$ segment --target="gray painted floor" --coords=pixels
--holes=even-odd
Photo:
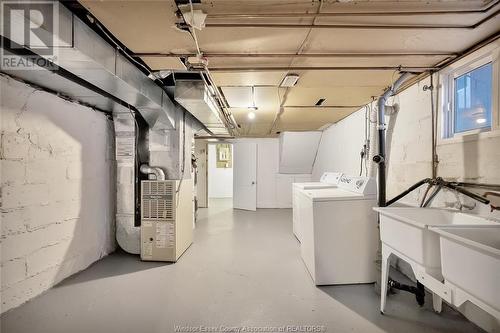
[[[326,332],[388,332],[392,333],[435,332],[482,332],[459,314],[446,307],[441,315],[434,314],[429,305],[418,309],[411,295],[403,293],[389,297],[386,316],[379,314],[379,299],[371,285],[343,286],[315,288],[300,258],[299,247],[291,231],[291,210],[264,209],[253,212],[232,210],[228,200],[214,200],[210,209],[202,209],[195,234],[195,242],[176,264],[142,262],[136,257],[119,252],[107,257],[30,302],[3,315],[1,319],[2,332],[51,332],[107,332],[166,333],[175,331],[175,326],[236,327],[256,327],[258,332],[277,332],[280,327],[288,325],[321,325]]]

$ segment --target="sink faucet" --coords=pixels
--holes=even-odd
[[[489,196],[493,196],[500,197],[500,193],[496,192],[485,192],[483,195],[483,197],[487,198]],[[495,210],[500,210],[500,206],[494,206],[494,205],[490,203],[491,211],[492,213]]]

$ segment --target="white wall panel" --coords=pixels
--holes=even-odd
[[[216,163],[217,156],[216,155],[216,144],[208,144],[208,198],[229,198],[233,197],[233,168],[217,168]]]
[[[1,258],[1,312],[11,309],[40,294],[65,278],[83,269],[114,250],[115,246],[114,217],[115,202],[114,179],[114,142],[113,125],[104,114],[33,88],[25,84],[5,76],[0,76],[1,113],[0,176],[2,200],[0,210],[2,223]]]
[[[280,143],[280,149],[279,172],[287,174],[311,174],[318,149],[318,148],[322,132],[318,131],[310,131],[306,132],[282,132],[279,139]]]

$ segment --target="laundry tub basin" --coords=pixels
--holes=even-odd
[[[430,226],[500,225],[498,220],[489,219],[476,215],[463,213],[458,211],[434,208],[402,207],[377,207],[373,209],[380,214],[380,230],[381,242],[413,261],[422,266],[426,272],[440,279],[441,261],[439,235],[429,230]]]
[[[477,305],[496,316],[500,319],[500,294],[499,290],[500,276],[500,225],[468,227],[433,227],[429,229],[440,236],[442,274],[446,284],[451,284],[455,290],[453,294],[453,302],[457,307],[466,300],[477,301]]]

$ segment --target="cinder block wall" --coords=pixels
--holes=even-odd
[[[0,75],[1,131],[0,153],[1,211],[1,313],[21,304],[38,295],[63,279],[83,269],[114,250],[114,137],[112,123],[104,114],[31,87],[6,76]]]

